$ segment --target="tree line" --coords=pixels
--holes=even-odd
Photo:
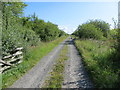
[[[72,34],[78,36],[80,38],[86,38],[99,39],[114,38],[116,38],[117,33],[117,29],[110,30],[110,24],[105,22],[106,21],[100,20],[96,20],[98,19],[94,20],[90,20],[83,24],[78,26],[78,27],[74,33]]]
[[[109,41],[113,41],[114,45],[115,46],[111,47],[115,49],[115,52],[111,54],[111,58],[113,58],[113,61],[110,63],[114,62],[117,68],[120,68],[120,59],[119,61],[120,57],[120,29],[116,27],[117,28],[111,29],[110,28],[110,24],[105,22],[106,21],[101,20],[97,20],[98,19],[94,20],[90,20],[83,24],[78,26],[79,27],[75,30],[76,31],[71,34],[74,35],[80,38],[81,39],[89,39],[98,40]]]
[[[58,25],[54,24],[51,22],[46,22],[43,20],[38,18],[35,14],[35,12],[33,15],[29,15],[28,17],[23,16],[23,9],[28,5],[22,2],[1,2],[0,5],[2,8],[2,18],[1,17],[0,19],[2,19],[2,51],[3,56],[11,54],[14,49],[18,47],[24,47],[24,51],[26,51],[29,46],[36,46],[40,41],[42,42],[46,42],[54,40],[59,37],[66,35],[67,35],[66,33],[58,28]]]

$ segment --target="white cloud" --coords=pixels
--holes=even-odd
[[[67,26],[58,26],[59,28],[60,29],[64,31],[69,34],[72,34],[75,30],[76,28],[71,27]]]

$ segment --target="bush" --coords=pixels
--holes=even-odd
[[[90,24],[81,24],[83,25],[79,26],[78,33],[79,37],[82,38],[87,38],[100,39],[103,37],[103,34],[100,29],[99,31],[94,25]]]
[[[30,30],[28,30],[25,28],[17,24],[16,25],[9,27],[8,26],[8,30],[5,30],[3,27],[2,34],[3,34],[2,37],[2,46],[3,56],[8,55],[12,52],[10,51],[14,51],[16,48],[20,47],[24,47],[24,50],[26,50],[28,46],[31,46],[36,45],[39,40],[38,36],[36,35],[34,31]],[[18,27],[20,28],[17,28]]]
[[[92,24],[97,28],[101,30],[102,30],[103,34],[104,37],[108,37],[108,33],[110,29],[110,25],[104,21],[103,20],[99,20],[95,19],[97,20],[90,20],[86,23]]]
[[[113,39],[117,40],[118,29],[113,29],[109,31],[108,36],[109,39]]]
[[[89,38],[98,39],[102,39],[100,38],[105,39],[107,37],[108,37],[110,29],[110,25],[104,21],[100,20],[90,20],[84,24],[78,26],[78,27],[75,32],[74,31],[72,35],[79,36],[81,38]]]

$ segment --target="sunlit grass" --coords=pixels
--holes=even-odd
[[[119,76],[117,72],[114,68],[113,64],[113,60],[111,59],[115,58],[111,56],[115,51],[116,50],[112,47],[110,47],[114,44],[108,41],[91,40],[76,40],[75,43],[79,51],[82,56],[85,66],[89,72],[90,75],[92,80],[93,80],[95,86],[101,88],[114,88],[116,87],[119,80]]]
[[[67,38],[68,37],[60,37],[62,38],[58,38],[58,39],[51,42],[42,43],[42,42],[36,47],[30,47],[27,53],[24,57],[24,58],[23,62],[15,67],[12,68],[3,74],[2,75],[2,88],[5,88],[11,86],[15,81],[21,77],[29,70],[40,61],[40,59],[46,55],[55,47],[61,42]]]

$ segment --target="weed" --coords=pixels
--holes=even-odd
[[[114,66],[112,61],[113,57],[111,57],[112,53],[114,53],[115,49],[110,46],[113,44],[108,41],[91,40],[76,40],[75,43],[77,47],[83,58],[83,59],[85,66],[87,69],[90,75],[90,76],[94,83],[97,88],[114,88],[118,85],[115,84],[118,84],[119,80],[119,73],[118,75],[119,68],[118,70],[116,69],[115,71]]]

